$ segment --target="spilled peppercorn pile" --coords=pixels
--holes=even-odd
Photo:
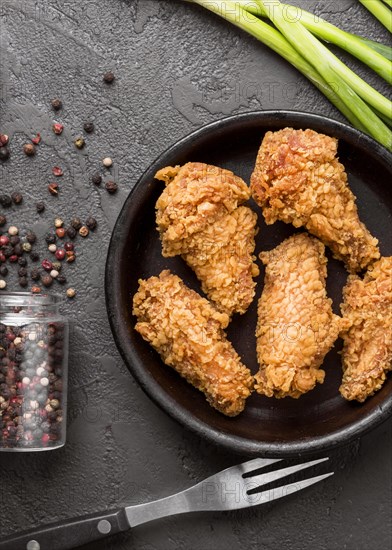
[[[84,222],[76,217],[67,223],[57,217],[54,222],[54,230],[47,234],[45,239],[49,256],[41,258],[37,250],[38,239],[34,233],[28,229],[17,227],[9,223],[5,214],[2,210],[8,210],[23,203],[23,195],[18,190],[10,194],[0,194],[0,291],[7,288],[6,278],[9,273],[9,267],[13,264],[17,269],[19,286],[24,289],[29,289],[34,293],[40,293],[43,287],[47,288],[52,286],[55,281],[61,285],[66,285],[67,279],[63,272],[63,263],[71,264],[77,259],[76,248],[74,241],[78,237],[86,238],[97,228],[97,221],[90,215]],[[26,157],[33,157],[39,154],[41,139],[41,134],[37,133],[28,143],[23,144],[22,149]],[[0,161],[6,161],[10,158],[9,136],[5,134],[0,134]],[[61,185],[55,181],[47,183],[48,194],[53,197],[57,197],[61,191]],[[54,120],[51,127],[54,134],[60,136],[64,133],[64,124]],[[118,186],[114,181],[109,180],[104,183],[107,193],[111,195],[117,192]],[[52,109],[58,114],[63,108],[63,104],[60,98],[54,98],[51,102]],[[59,166],[53,166],[51,170],[52,175],[61,182],[64,170]],[[84,137],[78,135],[73,142],[77,149],[84,149],[86,142]],[[83,129],[86,134],[92,134],[95,129],[94,122],[88,121],[83,124]],[[91,182],[96,186],[100,186],[103,179],[99,172],[95,172],[91,177]],[[115,78],[113,72],[108,72],[103,75],[103,82],[107,85],[111,85]],[[35,205],[37,213],[44,214],[46,207],[44,200],[38,200]],[[102,164],[105,170],[109,171],[113,163],[111,157],[103,157]],[[72,299],[76,294],[75,289],[66,289],[66,295]],[[40,267],[29,265],[41,261]]]

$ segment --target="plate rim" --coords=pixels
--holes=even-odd
[[[286,121],[288,126],[298,124],[312,128],[312,125],[326,125],[326,133],[339,133],[338,139],[348,138],[358,146],[369,150],[389,171],[392,164],[392,155],[387,149],[371,138],[360,131],[344,123],[322,115],[292,110],[269,110],[265,111],[252,111],[222,118],[206,124],[182,137],[168,147],[153,160],[139,178],[125,200],[112,231],[107,253],[105,268],[105,300],[108,319],[116,346],[128,370],[149,398],[161,409],[176,421],[212,443],[224,446],[234,452],[282,457],[298,456],[332,449],[346,444],[370,431],[388,419],[392,414],[392,393],[384,404],[371,411],[352,425],[341,428],[323,436],[310,436],[309,440],[303,439],[290,442],[260,442],[221,431],[197,418],[188,410],[171,397],[144,367],[131,346],[127,351],[122,339],[129,331],[122,331],[119,309],[115,306],[117,294],[112,282],[116,274],[117,256],[120,238],[124,234],[121,230],[123,220],[129,210],[129,206],[134,196],[143,191],[141,184],[151,172],[155,172],[162,159],[174,154],[185,145],[202,138],[205,134],[251,121],[265,125],[268,119],[273,118],[277,121]]]

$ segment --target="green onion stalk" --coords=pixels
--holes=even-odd
[[[258,17],[244,8],[244,2],[229,0],[192,0],[196,3],[227,20],[248,33],[272,49],[294,66],[312,82],[340,111],[349,121],[353,126],[367,133],[390,150],[392,146],[392,133],[382,118],[391,119],[391,103],[351,71],[324,46],[298,21],[289,21],[284,12],[282,4],[274,1],[273,8],[269,14],[268,4],[258,0],[247,5],[256,3],[262,12],[268,14],[270,19],[277,29],[259,19]],[[380,113],[380,117],[369,107],[368,102]],[[354,74],[352,86],[348,83]]]
[[[358,0],[386,27],[390,33],[392,30],[392,12],[385,4],[391,5],[390,1],[384,3],[380,0]]]

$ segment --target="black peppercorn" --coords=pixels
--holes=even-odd
[[[14,203],[14,204],[18,205],[19,204],[23,201],[23,197],[21,193],[17,192],[13,192],[15,193],[12,193],[11,197]]]
[[[43,276],[42,274],[41,280],[42,284],[46,287],[50,287],[51,286],[53,282],[53,278],[48,274],[44,274]]]
[[[8,258],[13,255],[13,247],[11,245],[7,245],[2,248],[2,252],[5,257]]]
[[[86,122],[83,127],[84,131],[87,133],[92,133],[94,130],[94,124],[91,122]]]
[[[103,76],[103,79],[105,83],[109,83],[109,84],[113,82],[115,78],[113,72],[108,71],[110,72],[106,72]]]
[[[98,173],[94,173],[91,179],[93,184],[96,185],[100,185],[102,182],[102,176]]]
[[[25,277],[27,275],[28,271],[25,267],[20,267],[18,270],[18,275],[21,277]]]
[[[28,156],[32,156],[35,155],[36,150],[34,144],[30,143],[26,143],[23,147],[23,149],[24,153]]]
[[[31,252],[30,257],[31,261],[34,262],[35,262],[39,261],[39,254],[35,252]]]
[[[17,235],[13,235],[9,237],[9,243],[13,246],[19,244],[20,240],[20,239]]]
[[[28,281],[26,277],[20,277],[18,282],[21,287],[26,287],[28,285]]]
[[[56,111],[60,110],[62,106],[62,101],[58,98],[54,98],[51,102],[51,104],[52,108]]]
[[[28,231],[26,234],[26,240],[31,244],[35,243],[36,239],[37,238],[35,233],[31,231]]]
[[[76,236],[77,235],[77,231],[71,226],[72,227],[67,228],[66,233],[69,238],[73,240]]]
[[[67,282],[66,277],[62,275],[58,275],[56,279],[59,284],[65,284]]]
[[[90,230],[95,230],[97,226],[97,222],[96,219],[90,216],[89,216],[86,221],[85,224]]]
[[[105,187],[108,193],[112,194],[116,193],[116,192],[118,188],[117,184],[113,181],[107,181],[105,185]]]
[[[20,244],[16,244],[14,247],[13,253],[17,256],[22,256],[23,254],[23,250]]]
[[[37,268],[33,268],[30,272],[30,276],[33,281],[38,281],[40,278],[40,270]]]
[[[1,147],[0,148],[0,161],[5,161],[9,158],[10,154],[9,148],[5,146]]]
[[[36,205],[36,209],[38,213],[40,213],[44,212],[45,208],[45,204],[42,202],[37,202]]]
[[[0,276],[6,276],[8,273],[8,269],[5,265],[1,265],[0,268]]]
[[[4,226],[7,222],[7,220],[5,216],[4,215],[0,215],[0,227]]]
[[[26,267],[27,265],[27,260],[23,257],[19,257],[18,259],[18,263],[20,267]]]
[[[10,207],[12,204],[12,200],[10,196],[8,195],[0,195],[0,205],[6,208]],[[0,148],[0,151],[4,149],[5,148]]]
[[[45,237],[45,241],[49,244],[53,244],[55,243],[57,238],[55,234],[51,233],[48,233]]]
[[[75,230],[79,230],[82,225],[82,224],[81,220],[77,217],[76,217],[71,220],[71,225]]]

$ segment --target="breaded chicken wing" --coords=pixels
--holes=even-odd
[[[354,275],[350,276],[343,292],[344,301],[341,307],[344,318],[350,322],[350,328],[342,333],[344,344],[342,355],[343,371],[343,379],[340,388],[340,392],[345,399],[362,402],[381,388],[386,379],[386,373],[392,369],[392,257],[383,257],[372,265],[362,279]]]
[[[139,288],[133,299],[133,312],[137,319],[135,328],[155,349],[166,364],[172,367],[191,384],[204,393],[209,403],[220,412],[228,416],[237,416],[244,408],[246,399],[250,394],[253,387],[253,378],[250,371],[241,362],[240,358],[226,337],[224,330],[230,321],[228,315],[217,310],[204,298],[186,286],[180,278],[166,270],[157,277],[151,277],[146,280],[139,280]]]
[[[181,167],[167,167],[156,173],[156,178],[164,181],[167,185],[156,203],[157,213],[157,224],[165,257],[181,255],[188,264],[195,272],[202,285],[202,289],[218,308],[230,316],[235,312],[244,313],[250,304],[254,296],[255,283],[253,279],[259,272],[254,256],[257,215],[247,207],[238,205],[250,198],[250,192],[244,181],[227,170],[201,163],[188,163]]]
[[[257,343],[257,353],[260,369],[257,375],[255,388],[258,393],[279,398],[288,396],[296,398],[313,389],[317,382],[322,383],[325,375],[324,371],[319,369],[326,354],[333,345],[342,327],[342,319],[332,312],[331,299],[327,298],[325,285],[327,260],[324,253],[324,245],[314,237],[301,233],[287,239],[274,249],[259,255],[266,267],[264,287],[258,306],[258,322],[256,331]]]
[[[373,237],[359,219],[354,196],[347,184],[347,175],[343,166],[337,159],[337,139],[309,130],[295,130],[290,127],[279,131],[266,133],[259,150],[254,171],[251,177],[251,189],[254,199],[261,206],[267,224],[271,224],[278,220],[291,223],[296,227],[304,227],[331,249],[335,257],[344,261],[349,271],[356,272],[366,268],[371,262],[380,257],[377,239]]]

